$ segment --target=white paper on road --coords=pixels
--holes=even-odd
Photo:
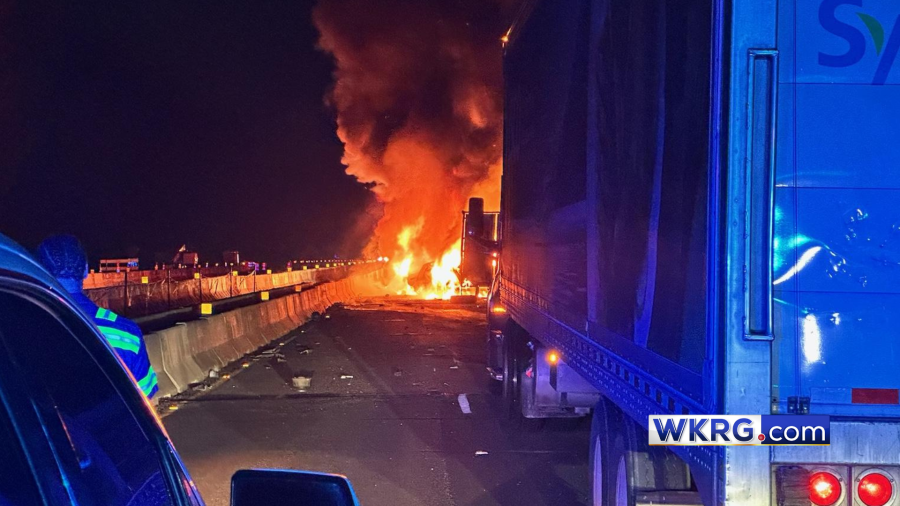
[[[468,399],[466,394],[461,394],[458,396],[458,400],[460,407],[461,411],[465,414],[471,414],[471,410]]]

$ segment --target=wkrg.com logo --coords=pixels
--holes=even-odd
[[[820,415],[703,415],[656,416],[649,416],[649,445],[656,445],[826,445],[830,445],[830,420],[828,416]]]

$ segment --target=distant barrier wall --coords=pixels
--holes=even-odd
[[[357,295],[359,285],[375,274],[371,273],[354,273],[342,279],[324,283],[299,293],[174,326],[145,336],[148,353],[159,380],[159,397],[174,395],[186,390],[190,385],[199,382],[208,377],[211,370],[217,370],[284,335],[308,321],[314,312],[322,312],[335,303],[352,301]]]
[[[315,283],[339,280],[358,270],[371,267],[364,263],[360,265],[316,268],[269,274],[249,274],[233,275],[229,272],[217,275],[203,275],[195,279],[192,272],[183,270],[135,271],[127,274],[127,286],[125,273],[91,274],[85,282],[85,294],[99,306],[129,317],[141,316],[158,313],[171,309],[189,306],[256,292],[306,283]]]

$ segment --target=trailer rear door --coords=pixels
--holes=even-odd
[[[778,46],[781,56],[778,112],[774,242],[775,338],[773,349],[773,408],[781,413],[795,410],[838,415],[900,416],[900,151],[900,66],[895,62],[900,46],[900,4],[894,0],[780,0]]]

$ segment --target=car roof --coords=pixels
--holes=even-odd
[[[22,247],[4,235],[0,233],[0,270],[5,270],[11,272],[20,276],[24,276],[45,286],[50,287],[62,294],[66,294],[66,292],[50,274]]]

